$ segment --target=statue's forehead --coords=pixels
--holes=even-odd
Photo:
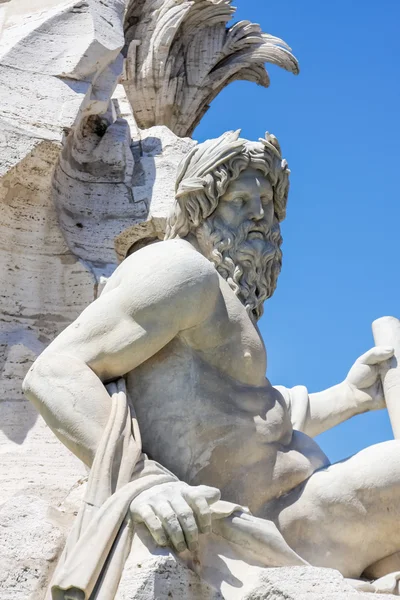
[[[272,191],[272,186],[269,180],[263,171],[250,166],[244,170],[240,173],[238,177],[230,182],[227,189],[227,193],[233,190],[245,190],[249,188],[252,188],[257,185],[265,191]]]

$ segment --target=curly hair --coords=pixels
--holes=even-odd
[[[178,171],[175,201],[167,222],[165,239],[182,238],[195,231],[217,208],[220,197],[224,195],[231,181],[237,179],[244,170],[250,167],[260,170],[272,185],[275,216],[280,223],[285,217],[289,186],[289,170],[286,160],[282,160],[280,147],[276,137],[267,133],[266,138],[254,143],[239,137],[240,131],[226,133],[219,138],[207,141],[195,147],[182,162]]]

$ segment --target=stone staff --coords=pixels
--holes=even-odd
[[[400,359],[400,320],[394,317],[388,317],[377,318],[372,324],[372,328],[375,344],[381,346],[392,346],[394,349],[394,355],[385,365],[381,367],[381,376],[385,400],[388,411],[393,433],[395,439],[400,439],[400,367],[399,363]]]

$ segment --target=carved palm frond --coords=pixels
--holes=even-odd
[[[235,13],[230,0],[131,0],[126,13],[125,28],[127,62],[126,77],[124,84],[139,126],[145,128],[155,125],[166,125],[176,134],[182,137],[190,135],[219,92],[231,82],[237,80],[249,80],[268,88],[270,81],[264,63],[275,64],[295,74],[299,71],[297,61],[284,41],[271,35],[262,33],[260,26],[247,21],[241,21],[228,28],[227,24]]]

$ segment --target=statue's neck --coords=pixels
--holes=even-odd
[[[192,245],[195,250],[204,255],[204,254],[201,249],[197,239],[195,235],[193,233],[189,233],[188,235],[183,238],[181,239],[183,239]]]

